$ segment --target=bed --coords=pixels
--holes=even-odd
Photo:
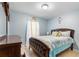
[[[32,49],[38,56],[45,57],[54,57],[58,55],[60,53],[64,51],[69,48],[71,48],[72,51],[73,49],[73,45],[74,39],[73,41],[74,37],[74,30],[73,29],[65,28],[61,28],[59,29],[55,29],[51,30],[51,35],[53,31],[54,33],[55,31],[59,32],[59,31],[63,32],[70,31],[69,37],[63,37],[65,38],[61,37],[47,36],[31,37],[29,40],[29,48],[33,48]],[[57,40],[57,38],[58,38],[58,39]],[[63,39],[60,39],[61,38]],[[49,42],[51,43],[48,43]]]

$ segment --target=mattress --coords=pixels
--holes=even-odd
[[[73,43],[73,39],[70,37],[56,37],[49,35],[51,36],[43,36],[33,37],[36,38],[38,40],[39,40],[48,46],[50,49],[51,51],[54,47],[55,48],[68,44],[72,44]]]

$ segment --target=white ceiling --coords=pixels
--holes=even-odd
[[[78,11],[79,9],[79,2],[53,2],[49,3],[51,2],[46,3],[50,6],[49,7],[47,10],[43,10],[43,9],[39,7],[45,2],[10,2],[10,9],[16,11],[29,14],[35,16],[42,17],[46,19],[50,19],[58,16],[62,14],[71,12],[76,11]]]

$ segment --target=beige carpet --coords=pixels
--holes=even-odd
[[[72,51],[69,49],[59,54],[58,57],[79,57],[79,52],[77,51],[72,50],[74,51]],[[26,57],[38,57],[32,50],[31,48],[30,51],[28,47],[26,47],[22,46],[21,50],[21,54],[24,54],[25,52]]]

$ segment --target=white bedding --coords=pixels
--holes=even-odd
[[[47,45],[50,49],[57,47],[59,47],[65,44],[69,44],[73,43],[73,39],[70,37],[60,37],[48,36],[37,36],[39,37],[34,37],[37,39],[41,41]]]

